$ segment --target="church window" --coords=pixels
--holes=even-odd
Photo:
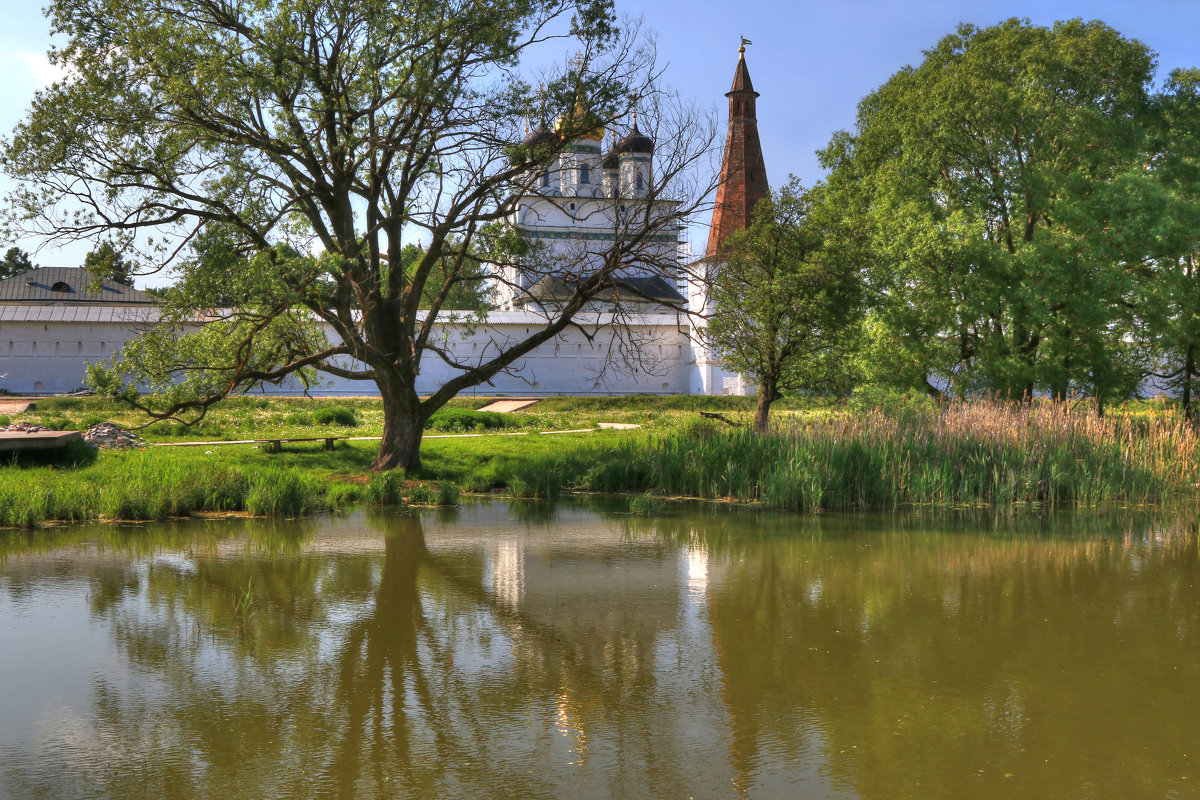
[[[636,174],[636,190],[641,192],[644,188],[644,180],[642,171],[639,169]]]
[[[549,187],[550,183],[550,178],[549,173],[545,171],[541,173],[541,187]]]
[[[579,174],[579,182],[582,184],[590,184],[590,170],[587,164],[580,165]]]

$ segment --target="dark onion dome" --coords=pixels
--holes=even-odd
[[[618,155],[631,153],[651,155],[654,151],[654,141],[640,132],[635,118],[632,129],[629,134],[616,143],[613,152]]]
[[[554,133],[543,124],[539,124],[526,134],[520,145],[511,148],[510,157],[510,163],[514,165],[522,164],[530,159],[533,150],[537,147],[544,144],[554,138]]]
[[[538,123],[523,139],[522,144],[529,145],[533,145],[540,144],[549,140],[553,137],[553,133],[543,124]]]
[[[603,158],[601,164],[602,170],[617,170],[619,167],[619,160],[617,152],[615,149],[611,149]]]

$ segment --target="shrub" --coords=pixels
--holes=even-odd
[[[332,510],[343,510],[355,506],[362,501],[364,493],[363,488],[355,484],[342,482],[332,482],[326,486],[325,501],[327,506]]]
[[[313,423],[313,415],[306,413],[295,412],[284,416],[283,421],[285,424],[299,426],[311,426]]]
[[[0,414],[0,427],[7,426],[11,424],[11,417],[4,414]]]
[[[80,397],[54,397],[39,399],[36,407],[40,410],[58,411],[71,410],[77,409],[83,406],[85,401]]]
[[[437,494],[438,504],[442,506],[448,506],[457,505],[460,497],[460,491],[456,484],[450,481],[446,481],[437,483]]]
[[[357,427],[359,422],[356,412],[352,409],[340,405],[317,409],[312,415],[316,423],[323,425],[338,425],[344,427]]]
[[[256,473],[251,480],[246,499],[246,509],[253,514],[277,516],[298,516],[312,511],[318,506],[317,500],[321,493],[317,480],[308,474],[292,469],[270,469]]]
[[[665,505],[664,501],[662,497],[651,493],[644,493],[631,496],[628,506],[631,514],[642,516],[656,516],[661,513]]]
[[[465,487],[466,491],[474,493],[485,493],[490,492],[493,487],[493,482],[483,475],[477,474],[473,474],[469,478]]]
[[[422,484],[411,488],[408,499],[411,504],[420,505],[430,505],[434,504],[435,496],[433,490],[427,485]]]
[[[425,429],[446,432],[468,432],[480,430],[496,430],[512,427],[520,427],[520,421],[500,413],[475,411],[459,408],[443,408],[434,413],[425,424]]]
[[[394,470],[375,474],[366,486],[365,496],[368,502],[375,505],[400,505],[404,503],[403,495],[405,476],[404,470]]]

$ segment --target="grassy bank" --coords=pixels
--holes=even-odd
[[[23,467],[12,465],[0,469],[0,527],[30,528],[51,521],[120,520],[158,520],[204,512],[243,512],[255,515],[294,517],[325,510],[338,510],[369,502],[390,505],[442,505],[456,503],[459,489],[451,484],[431,486],[406,479],[402,471],[368,478],[362,466],[360,482],[346,481],[344,473],[330,467],[337,455],[310,453],[323,459],[306,463],[293,452],[274,457],[250,447],[230,448],[221,453],[185,453],[164,449],[102,453],[93,464],[72,469],[39,466]],[[370,462],[369,453],[346,448],[347,461],[354,466]]]
[[[1193,494],[1197,481],[1197,433],[1173,416],[1115,415],[1100,420],[1086,410],[1046,404],[1020,408],[979,404],[950,406],[942,410],[837,412],[805,421],[792,421],[761,437],[747,430],[704,425],[639,440],[626,440],[613,447],[585,447],[515,467],[507,482],[514,495],[552,497],[564,489],[647,492],[759,502],[769,507],[810,511],[820,509],[886,509],[919,505],[950,507],[968,505],[1061,507],[1109,502],[1148,503]]]
[[[366,503],[450,503],[461,489],[475,492],[504,491],[515,497],[551,498],[570,490],[727,499],[795,510],[978,506],[1055,508],[1115,502],[1152,503],[1195,494],[1199,445],[1194,431],[1168,411],[1140,408],[1099,419],[1084,409],[1043,404],[1022,408],[984,404],[881,410],[798,410],[780,417],[780,425],[769,435],[698,421],[692,410],[632,408],[626,399],[615,413],[635,415],[670,414],[669,421],[634,431],[600,431],[587,434],[427,440],[422,451],[424,465],[420,474],[369,476],[376,443],[342,443],[332,452],[317,445],[291,445],[277,455],[246,445],[104,453],[92,464],[69,469],[0,467],[0,526],[31,526],[47,520],[158,519],[212,510],[290,516]],[[595,414],[614,413],[593,399],[564,412],[595,420]],[[635,510],[653,514],[658,501],[645,498]],[[726,414],[750,414],[732,403]]]
[[[85,430],[98,422],[107,421],[135,430],[150,442],[197,440],[231,440],[274,437],[295,438],[318,436],[380,436],[383,428],[383,412],[380,398],[364,397],[324,398],[239,396],[214,406],[203,420],[191,426],[175,422],[159,422],[145,427],[148,417],[122,403],[102,397],[58,397],[38,399],[33,410],[0,418],[0,425],[23,420],[57,430]],[[631,396],[615,397],[547,398],[528,410],[509,414],[476,413],[495,398],[457,397],[433,416],[426,428],[431,433],[485,432],[494,430],[533,431],[590,428],[600,422],[636,423],[650,430],[668,431],[702,410],[749,416],[754,410],[754,397]],[[796,401],[779,402],[780,413],[813,406]]]

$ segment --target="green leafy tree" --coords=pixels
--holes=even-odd
[[[172,254],[213,225],[240,258],[234,306],[216,322],[179,336],[208,304],[169,311],[155,343],[134,349],[115,369],[94,376],[98,388],[130,396],[137,385],[163,386],[170,400],[142,405],[160,415],[197,414],[231,393],[313,370],[376,384],[386,417],[375,469],[417,468],[424,420],[460,391],[489,379],[572,325],[575,314],[612,285],[617,270],[646,259],[657,233],[673,232],[706,187],[688,193],[681,181],[708,146],[709,129],[698,140],[694,115],[676,107],[661,112],[655,190],[633,206],[650,210],[661,196],[681,200],[669,213],[631,213],[629,225],[578,263],[557,265],[575,280],[571,296],[522,338],[480,360],[461,361],[436,332],[468,264],[458,254],[481,253],[504,264],[519,257],[522,243],[502,227],[540,171],[579,135],[624,116],[639,93],[655,103],[653,55],[631,30],[617,29],[610,0],[468,0],[446,4],[387,0],[272,0],[255,4],[202,0],[52,0],[47,11],[64,42],[52,58],[73,68],[73,77],[42,92],[3,150],[6,172],[31,187],[15,192],[12,222],[59,240],[114,235],[162,248],[160,259],[184,274],[205,270],[204,258]],[[534,94],[518,73],[523,53],[558,39],[579,51],[570,66],[547,76],[543,106],[560,117],[557,134],[522,143],[521,122]],[[448,365],[454,374],[425,398],[417,395],[417,377],[428,354]],[[415,234],[425,243],[421,258],[407,269],[392,269]],[[168,367],[187,377],[184,388],[169,389]]]
[[[3,259],[0,263],[0,279],[8,278],[28,270],[35,268],[28,253],[18,247],[13,246],[6,251]]]
[[[1160,210],[1144,222],[1155,232],[1162,246],[1158,256],[1149,262],[1144,294],[1139,303],[1139,323],[1157,347],[1152,353],[1155,377],[1178,394],[1184,414],[1194,421],[1198,418],[1196,401],[1200,381],[1200,211],[1200,69],[1174,71],[1157,99],[1160,116],[1159,137],[1150,160],[1160,191]]]
[[[126,285],[132,285],[131,266],[127,261],[122,253],[115,248],[111,242],[105,241],[85,256],[83,267],[93,274],[105,279]]]
[[[430,309],[436,306],[484,314],[492,305],[491,275],[479,254],[471,252],[450,241],[447,247],[447,252],[431,271],[420,304],[420,309]],[[422,261],[425,255],[424,249],[415,244],[408,244],[401,251],[401,264],[406,273],[412,273]],[[443,290],[446,294],[443,299],[438,296]]]
[[[1163,199],[1147,162],[1156,118],[1151,90],[1154,62],[1148,47],[1098,22],[1066,21],[1048,28],[1013,19],[987,29],[964,25],[929,50],[920,66],[904,69],[861,102],[854,134],[838,134],[822,156],[840,203],[870,237],[870,292],[883,339],[897,342],[925,362],[921,383],[936,394],[943,385],[958,393],[992,392],[1017,399],[1041,390],[1060,396],[1079,390],[1102,401],[1134,392],[1144,368],[1145,352],[1133,334],[1143,266],[1159,249],[1155,230],[1146,224]]]
[[[805,190],[794,176],[784,188],[757,204],[751,226],[728,237],[709,291],[715,312],[706,326],[706,334],[729,366],[758,383],[755,428],[761,432],[767,430],[770,405],[786,393],[804,390],[844,392],[849,386],[861,307],[861,285],[855,260],[847,257],[844,234],[839,233],[836,211],[823,203],[819,190]]]

